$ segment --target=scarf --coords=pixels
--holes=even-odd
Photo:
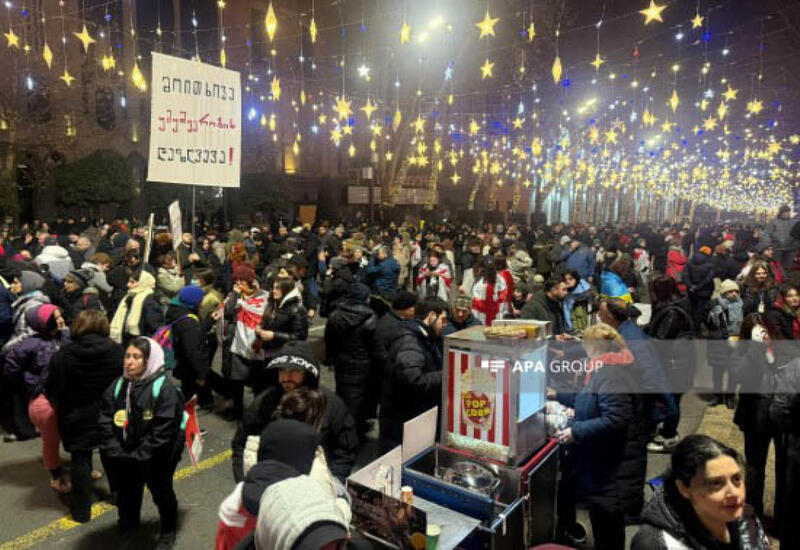
[[[140,335],[139,325],[144,302],[147,297],[153,294],[155,285],[155,278],[148,272],[142,271],[140,276],[139,283],[135,288],[129,290],[127,294],[120,303],[111,322],[110,331],[110,335],[111,339],[118,343],[122,343],[123,334],[127,333],[136,336]]]
[[[800,339],[800,309],[796,310],[792,310],[785,302],[779,299],[772,306],[781,311],[792,318],[792,325],[793,339],[797,340]]]
[[[618,352],[612,352],[590,359],[587,368],[587,374],[584,380],[584,386],[588,386],[593,373],[605,366],[617,365],[624,366],[632,364],[634,360],[634,358],[630,350],[626,348]]]

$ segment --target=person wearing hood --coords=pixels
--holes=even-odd
[[[290,341],[281,348],[278,354],[267,365],[266,369],[278,371],[278,384],[269,387],[256,396],[244,413],[231,443],[233,454],[232,459],[233,475],[237,483],[244,479],[244,454],[248,436],[257,436],[267,427],[285,394],[299,388],[305,387],[319,391],[325,397],[325,409],[318,440],[324,451],[326,459],[332,473],[342,481],[347,478],[355,461],[358,442],[355,423],[346,406],[339,396],[327,389],[319,386],[320,366],[313,353],[304,342]]]
[[[473,300],[468,296],[461,294],[455,299],[452,310],[452,315],[448,316],[446,324],[442,331],[442,337],[446,336],[473,326],[477,326],[482,325],[481,321],[475,317],[472,311],[472,306]]]
[[[71,470],[72,490],[70,506],[73,520],[82,523],[90,520],[91,492],[91,481],[99,478],[103,475],[92,467],[92,454],[94,449],[98,448],[102,440],[99,419],[100,406],[104,392],[111,382],[120,376],[123,352],[121,346],[109,338],[109,322],[105,314],[98,310],[84,310],[77,315],[71,326],[71,341],[62,346],[52,360],[45,394],[58,412],[58,428],[64,448],[71,456]]]
[[[25,313],[27,325],[35,332],[3,352],[4,368],[4,375],[15,382],[13,386],[26,392],[28,418],[40,433],[42,444],[41,449],[44,466],[51,473],[50,486],[59,493],[70,492],[70,485],[61,469],[59,450],[60,439],[56,409],[44,393],[50,372],[49,366],[51,360],[64,341],[68,340],[68,333],[60,310],[52,304],[42,304],[28,309]]]
[[[683,272],[682,282],[687,286],[688,295],[691,307],[692,316],[695,329],[699,332],[706,322],[710,299],[714,291],[714,267],[711,261],[711,249],[707,246],[702,246],[691,258]]]
[[[417,303],[413,319],[405,321],[388,348],[389,368],[383,373],[380,414],[380,438],[379,447],[383,453],[401,443],[403,423],[432,408],[441,404],[442,386],[442,368],[443,358],[438,342],[447,319],[447,303],[436,297],[428,297]]]
[[[326,364],[333,366],[336,384],[336,392],[346,405],[356,423],[358,436],[363,441],[370,428],[367,419],[375,417],[377,407],[380,384],[380,352],[376,335],[377,317],[368,304],[369,296],[369,287],[360,283],[353,283],[350,287],[346,298],[329,317],[324,334],[325,342]]]
[[[348,258],[353,256],[351,253],[344,253],[343,255],[332,258],[329,263],[327,275],[322,288],[320,302],[320,316],[326,318],[335,310],[339,303],[345,299],[349,288],[352,283],[356,282],[355,276],[349,266]]]
[[[62,300],[65,304],[64,312],[65,318],[65,322],[70,323],[74,320],[81,311],[93,309],[103,311],[105,311],[95,288],[89,285],[93,274],[88,271],[83,269],[70,271],[65,278],[61,291],[62,295]]]
[[[34,334],[34,330],[27,325],[26,314],[28,309],[47,303],[51,303],[50,299],[42,292],[45,282],[45,278],[37,272],[28,270],[21,270],[19,277],[20,284],[12,287],[18,297],[12,302],[13,316],[13,331],[11,336],[3,346],[2,351],[6,350],[24,338]]]
[[[731,337],[737,338],[744,318],[744,305],[739,295],[739,287],[735,281],[727,279],[720,283],[718,294],[711,299],[707,321],[709,329],[709,340],[707,346],[707,362],[712,368],[712,380],[715,394],[708,406],[716,406],[725,403],[730,409],[734,408],[734,396],[736,389],[736,382],[733,378],[733,372],[729,371],[728,384],[728,390],[724,390],[723,378],[732,357]]]
[[[564,315],[565,324],[567,332],[572,332],[573,330],[582,331],[588,326],[590,304],[593,300],[593,296],[590,283],[583,279],[577,271],[573,270],[569,270],[563,273],[562,280],[567,286],[567,294],[562,304]]]
[[[52,236],[47,236],[44,242],[45,245],[41,252],[36,256],[35,261],[38,266],[47,266],[50,274],[58,281],[63,281],[64,278],[74,267],[68,251],[64,248],[58,245],[57,239]]]
[[[177,498],[173,486],[173,476],[184,446],[183,397],[164,371],[164,351],[153,339],[139,336],[130,341],[125,351],[122,376],[110,384],[103,397],[99,419],[102,436],[101,451],[111,483],[117,490],[118,530],[125,541],[139,528],[144,486],[147,486],[158,509],[160,521],[160,534],[154,550],[169,550],[175,546],[178,510]]]
[[[184,396],[188,399],[195,395],[200,393],[206,384],[206,377],[210,368],[210,362],[204,346],[203,335],[197,311],[204,297],[202,288],[194,285],[187,285],[180,289],[177,296],[171,300],[167,308],[165,323],[171,327],[171,335],[175,361],[173,375],[181,381],[181,389]]]
[[[686,292],[686,286],[682,282],[683,272],[687,263],[687,258],[684,249],[681,245],[681,239],[670,235],[665,239],[669,246],[667,255],[666,274],[676,280],[679,288],[682,292]]]
[[[644,440],[638,440],[641,403],[634,393],[638,379],[633,357],[624,340],[613,327],[603,322],[588,327],[581,342],[589,360],[582,388],[578,393],[556,394],[556,398],[564,405],[573,408],[574,414],[568,426],[555,434],[565,448],[563,477],[560,486],[559,522],[561,533],[576,533],[575,504],[588,508],[596,549],[601,550],[625,550],[625,513],[631,493],[624,488],[632,471],[637,470],[644,464]],[[638,496],[641,497],[641,485],[637,485]]]
[[[21,272],[16,266],[1,265],[0,268],[0,350],[10,338],[14,331],[14,311],[13,304],[17,296],[21,293],[22,285],[20,280]]]
[[[705,435],[695,434],[686,437],[672,452],[670,469],[664,475],[663,490],[659,490],[647,505],[642,517],[642,525],[632,541],[631,550],[769,550],[770,543],[759,520],[745,503],[746,486],[743,477],[741,458],[737,451]]]
[[[126,296],[121,300],[111,321],[110,334],[112,340],[125,346],[130,340],[139,336],[154,334],[163,324],[163,314],[161,306],[154,297],[155,279],[150,273],[144,270],[140,270],[133,273],[128,280],[128,291]]]

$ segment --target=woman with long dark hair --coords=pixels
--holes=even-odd
[[[757,312],[762,314],[766,313],[777,298],[778,290],[775,284],[773,275],[767,264],[761,261],[754,262],[749,270],[742,286],[742,299],[744,303],[744,315]]]

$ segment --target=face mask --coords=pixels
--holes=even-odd
[[[191,285],[198,286],[198,287],[201,286],[199,281],[198,280],[193,278],[190,283]]]

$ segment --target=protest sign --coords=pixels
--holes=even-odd
[[[241,100],[240,73],[211,65],[153,52],[152,57],[152,78],[151,123],[148,170],[148,181],[228,187],[239,187],[241,152]]]
[[[181,244],[182,235],[182,226],[180,205],[178,201],[175,201],[169,205],[168,210],[170,221],[170,231],[174,250]]]

